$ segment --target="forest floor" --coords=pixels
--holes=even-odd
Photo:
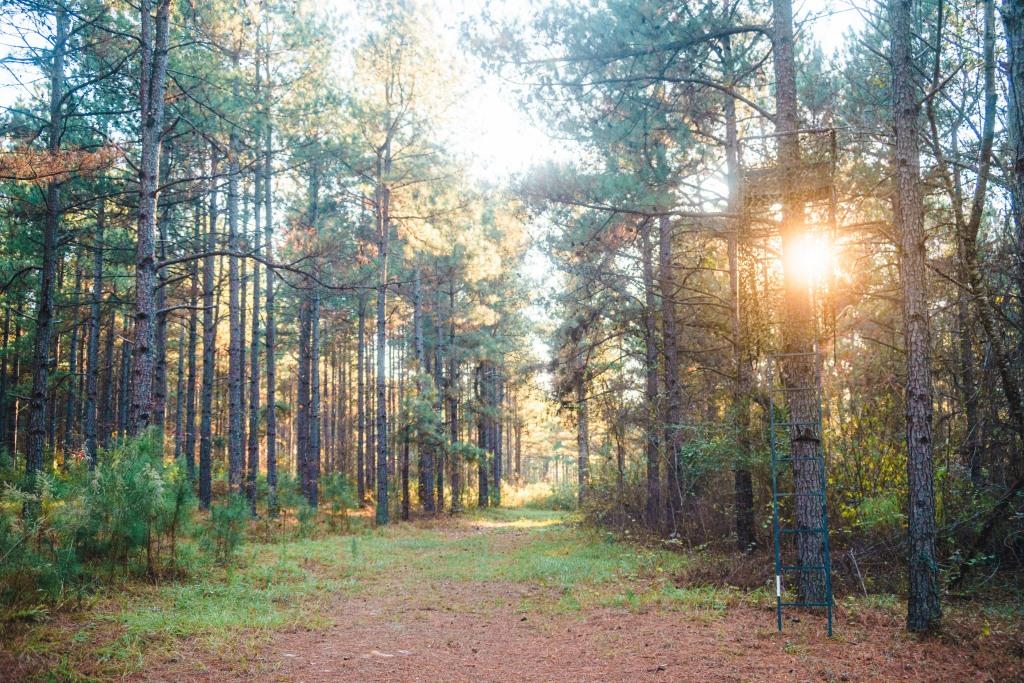
[[[948,613],[947,634],[919,639],[905,633],[896,601],[841,600],[834,639],[825,637],[823,615],[807,613],[786,621],[784,633],[775,632],[773,601],[766,592],[681,585],[687,564],[700,560],[695,555],[622,543],[609,534],[576,525],[564,513],[502,508],[458,519],[424,520],[346,535],[245,546],[240,567],[180,583],[130,584],[92,599],[88,604],[4,635],[0,644],[0,680],[291,681],[925,681],[1024,681],[1024,639],[1011,609]]]

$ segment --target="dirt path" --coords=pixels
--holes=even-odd
[[[735,604],[724,609],[676,608],[654,605],[632,609],[604,604],[614,582],[576,583],[582,596],[591,591],[594,604],[563,610],[565,586],[556,587],[541,574],[522,577],[519,566],[489,572],[490,566],[512,558],[524,558],[518,565],[537,561],[537,555],[570,558],[576,550],[559,548],[558,538],[573,539],[573,532],[559,525],[517,528],[514,523],[425,525],[424,529],[438,540],[409,560],[362,579],[359,593],[333,595],[319,605],[328,622],[314,629],[292,628],[277,633],[259,647],[244,653],[192,653],[194,657],[163,662],[137,675],[137,680],[389,681],[875,681],[1023,681],[1020,658],[965,642],[913,639],[905,635],[896,616],[874,611],[838,617],[836,639],[825,639],[818,614],[788,624],[784,634],[775,633],[771,608]],[[650,589],[650,578],[638,574],[618,581],[633,581],[637,592]],[[468,554],[467,563],[447,568],[452,556]]]
[[[152,586],[129,583],[98,596],[84,609],[65,612],[0,639],[0,680],[271,681],[496,682],[656,681],[1024,681],[1022,627],[1010,618],[949,609],[945,636],[919,640],[904,633],[899,604],[887,608],[846,600],[837,615],[835,639],[826,639],[821,614],[806,614],[777,634],[768,594],[681,584],[680,576],[702,558],[621,543],[609,534],[574,526],[558,513],[500,510],[459,519],[427,520],[380,529],[248,545],[238,567],[230,570],[197,569],[189,580]]]

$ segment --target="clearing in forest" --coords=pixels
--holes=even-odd
[[[0,653],[2,679],[190,681],[806,681],[993,681],[1022,680],[1021,632],[1008,616],[948,613],[946,635],[923,639],[905,633],[898,603],[840,600],[835,639],[826,639],[820,614],[808,614],[787,622],[784,633],[775,632],[773,605],[767,592],[684,584],[687,567],[701,560],[701,555],[640,546],[578,524],[566,513],[521,509],[496,509],[460,518],[429,519],[341,536],[246,546],[241,567],[190,582],[115,589],[80,609],[6,635]]]

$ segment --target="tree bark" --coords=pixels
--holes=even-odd
[[[58,256],[58,242],[61,214],[60,183],[55,179],[47,183],[45,197],[45,214],[42,227],[42,257],[35,320],[35,338],[33,347],[32,380],[29,402],[28,434],[26,457],[26,476],[31,487],[37,474],[42,470],[46,438],[47,408],[47,397],[50,372],[54,310],[53,303]],[[55,35],[50,59],[49,96],[48,152],[55,156],[60,151],[63,119],[64,65],[69,27],[68,12],[59,4],[54,11]]]
[[[660,526],[661,512],[660,499],[661,486],[658,407],[658,386],[657,309],[651,241],[650,236],[652,222],[648,219],[641,222],[641,253],[645,301],[644,312],[644,339],[645,405],[646,413],[644,446],[647,476],[646,522],[652,529]]]
[[[92,280],[89,327],[87,346],[86,399],[84,421],[84,436],[85,456],[90,470],[94,469],[97,456],[97,412],[98,384],[102,369],[100,364],[99,345],[103,283],[103,244],[105,225],[105,200],[101,198],[98,205],[93,247]]]
[[[823,566],[824,538],[820,530],[825,522],[819,494],[824,475],[819,469],[817,459],[821,454],[818,414],[820,409],[814,322],[809,285],[799,274],[793,259],[798,258],[799,246],[805,236],[804,205],[798,186],[800,158],[799,127],[791,0],[773,0],[773,63],[776,86],[777,171],[782,182],[781,234],[782,238],[784,294],[783,355],[780,363],[789,427],[789,456],[792,460],[797,528],[805,531],[796,534],[797,561],[800,566]],[[799,593],[806,602],[821,602],[825,599],[823,573],[801,570],[798,581]]]
[[[212,423],[213,398],[215,373],[216,335],[216,320],[214,257],[212,253],[216,247],[216,225],[218,214],[216,186],[210,191],[208,216],[207,254],[203,259],[203,360],[201,398],[199,473],[199,488],[200,508],[209,509],[211,503]],[[215,152],[211,151],[211,178],[217,178],[217,166]]]
[[[666,530],[670,533],[677,533],[684,494],[684,483],[681,476],[680,443],[682,416],[682,391],[679,373],[678,329],[676,307],[676,289],[672,247],[672,235],[670,219],[666,214],[658,217],[659,225],[659,285],[661,296],[663,363],[663,379],[665,390],[663,419],[666,459],[666,493],[665,520]]]
[[[155,342],[157,271],[155,248],[155,228],[159,186],[158,169],[161,137],[164,119],[164,101],[167,65],[169,12],[170,0],[157,0],[155,22],[152,13],[152,0],[141,0],[141,66],[140,89],[141,157],[139,165],[139,196],[136,255],[136,296],[134,341],[128,428],[129,434],[137,434],[154,422],[153,385],[155,373]]]
[[[366,501],[366,450],[366,422],[365,403],[366,385],[365,381],[366,329],[366,295],[364,290],[360,290],[358,305],[357,354],[357,491],[360,508],[364,506]]]
[[[926,287],[926,252],[923,207],[920,191],[920,169],[918,141],[918,121],[920,110],[912,44],[913,0],[890,0],[891,50],[896,176],[896,202],[899,227],[900,273],[903,296],[904,333],[907,363],[906,404],[908,493],[909,581],[907,626],[910,631],[924,631],[936,628],[941,619],[938,585],[938,569],[935,551],[935,508],[932,460],[932,385],[930,359],[930,339]]]

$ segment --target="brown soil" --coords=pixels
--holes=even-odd
[[[332,595],[323,603],[330,625],[322,629],[279,632],[257,646],[240,646],[236,652],[206,652],[186,640],[165,660],[152,662],[133,681],[380,681],[384,682],[491,681],[557,682],[594,681],[1024,681],[1020,635],[1007,639],[963,635],[918,639],[905,634],[897,615],[867,610],[837,615],[836,639],[825,638],[821,614],[809,614],[787,621],[784,633],[776,633],[772,610],[735,606],[722,613],[654,609],[640,612],[603,608],[567,614],[552,610],[523,610],[524,598],[536,604],[557,600],[558,594],[533,584],[415,580],[398,569],[358,595]],[[489,532],[462,525],[449,529],[452,535]],[[528,534],[503,534],[509,544],[522,543]]]

